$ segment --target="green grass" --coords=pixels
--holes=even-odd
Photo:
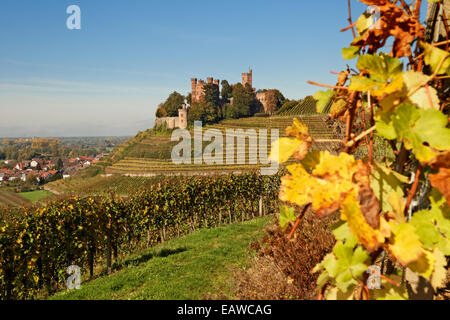
[[[27,200],[31,202],[37,202],[53,194],[45,190],[37,190],[35,191],[29,192],[25,192],[19,193],[20,196]]]
[[[214,229],[204,229],[181,238],[169,241],[145,252],[130,257],[121,263],[122,269],[111,275],[98,278],[89,282],[83,283],[80,290],[64,291],[52,296],[51,299],[80,299],[85,300],[98,299],[169,300],[182,300],[201,299],[208,295],[232,298],[235,284],[234,276],[237,270],[248,266],[250,262],[250,254],[252,254],[249,244],[263,235],[265,226],[269,224],[271,218],[267,216],[255,220]]]

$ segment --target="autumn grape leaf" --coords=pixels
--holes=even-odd
[[[438,110],[440,109],[440,104],[436,89],[427,85],[427,83],[431,80],[431,76],[427,76],[420,72],[410,70],[403,74],[403,80],[408,98],[411,102],[415,104],[419,107],[423,109],[430,109],[430,108]]]
[[[350,288],[358,284],[367,268],[366,262],[368,261],[369,255],[363,248],[359,246],[355,249],[355,244],[347,242],[345,243],[338,241],[333,249],[333,252],[325,256],[325,257],[313,270],[314,273],[323,270],[322,275],[319,277],[320,283],[317,284],[323,286],[326,281],[332,281],[337,288],[344,293],[348,292]]]
[[[435,259],[434,271],[431,277],[431,283],[434,289],[436,290],[440,288],[445,287],[446,283],[447,275],[447,270],[446,268],[447,264],[447,260],[444,254],[437,248],[435,248],[433,252],[433,255]]]
[[[355,46],[351,46],[348,48],[343,48],[342,51],[342,55],[343,59],[348,60],[356,58],[360,50],[360,48]]]
[[[368,12],[364,12],[358,19],[356,23],[356,30],[359,35],[363,34],[366,31],[374,24],[374,20],[372,15]]]
[[[436,174],[430,174],[429,177],[432,186],[439,190],[444,196],[446,199],[448,205],[450,206],[450,169],[448,168],[440,168],[438,173]]]
[[[332,231],[334,235],[336,240],[340,241],[347,244],[347,245],[355,247],[357,243],[357,240],[353,234],[352,234],[350,229],[348,223],[347,223],[343,221],[340,221],[333,226],[332,227]]]
[[[433,109],[418,109],[414,106],[410,104],[401,104],[390,116],[386,116],[382,118],[377,117],[377,128],[381,129],[378,133],[388,139],[397,139],[403,141],[407,149],[412,149],[417,159],[422,162],[426,162],[430,161],[436,157],[437,153],[434,149],[445,151],[450,149],[450,129],[446,128],[447,124],[447,117],[440,111]],[[378,124],[383,121],[381,128]]]
[[[359,57],[357,64],[358,69],[368,74],[370,78],[360,75],[352,77],[349,89],[355,91],[371,91],[371,94],[375,96],[380,96],[401,90],[403,86],[402,72],[403,66],[399,59],[391,57],[383,53],[379,55],[373,55],[367,54]]]
[[[295,118],[292,126],[288,127],[286,130],[286,135],[295,137],[295,139],[289,138],[281,138],[277,141],[273,143],[270,154],[269,159],[274,162],[283,163],[287,161],[293,154],[297,160],[302,160],[307,154],[310,146],[312,142],[312,139],[308,131],[308,127]]]
[[[375,163],[375,168],[370,173],[370,185],[372,189],[380,203],[382,213],[383,212],[392,212],[393,208],[389,200],[389,195],[393,193],[399,194],[397,196],[403,197],[403,184],[408,182],[408,178],[376,162]]]
[[[281,205],[280,211],[279,222],[282,229],[284,230],[289,226],[290,222],[296,221],[295,210],[294,208],[283,205],[282,207]]]
[[[316,150],[313,150],[309,152],[308,153],[304,159],[300,161],[304,168],[309,172],[311,172],[316,166],[320,161],[320,152]]]
[[[433,272],[436,260],[432,252],[425,250],[421,251],[423,252],[417,260],[409,264],[408,267],[410,270],[418,274],[424,278],[429,280]]]
[[[415,228],[420,240],[425,248],[432,250],[436,247],[445,255],[450,255],[450,210],[443,196],[435,189],[433,189],[430,196],[431,208],[430,210],[424,210],[416,212],[411,219],[411,223]]]
[[[314,94],[314,99],[317,100],[316,108],[318,113],[323,113],[323,112],[325,108],[330,102],[332,98],[334,95],[334,90],[332,89],[325,91],[319,91]]]
[[[390,230],[389,226],[382,216],[380,219],[380,229],[374,229],[368,224],[361,210],[359,203],[348,197],[343,203],[341,207],[341,219],[347,222],[352,233],[357,239],[368,251],[372,252],[379,248],[385,241],[385,238],[390,236]]]
[[[388,213],[397,223],[405,223],[406,221],[404,213],[405,211],[405,203],[403,197],[399,193],[395,192],[388,194],[387,200],[393,210]]]
[[[424,49],[424,57],[425,63],[431,67],[433,73],[437,72],[437,74],[446,74],[450,75],[450,53],[424,42],[420,42],[420,44]]]
[[[389,224],[391,227],[392,234],[392,238],[388,246],[388,250],[395,259],[404,266],[406,266],[412,262],[417,261],[424,252],[420,241],[418,236],[417,236],[415,228],[409,223],[395,224],[397,223],[390,222]]]
[[[298,152],[306,154],[308,149],[305,150],[305,146],[304,142],[296,139],[290,138],[280,138],[279,140],[275,141],[272,145],[271,149],[271,153],[269,157],[270,161],[274,162],[283,163],[290,159],[294,153]]]
[[[319,217],[325,216],[338,210],[343,200],[349,195],[356,200],[358,190],[358,186],[353,183],[353,177],[359,169],[358,165],[353,156],[343,153],[338,156],[331,155],[328,151],[320,152],[320,160],[315,166],[310,175],[301,164],[294,164],[287,167],[290,174],[282,178],[282,182],[280,194],[280,200],[301,206],[311,203],[313,209]]]
[[[360,70],[369,73],[371,79],[378,82],[386,83],[395,76],[401,74],[403,69],[403,65],[399,59],[391,57],[386,54],[382,53],[379,55],[372,55],[368,54],[364,55],[359,58],[356,66]]]

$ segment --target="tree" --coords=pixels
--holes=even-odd
[[[164,103],[164,108],[167,117],[174,117],[178,116],[178,111],[184,103],[185,99],[186,98],[182,95],[175,91],[167,98],[167,99]]]
[[[279,101],[276,94],[275,90],[270,90],[265,93],[266,106],[265,104],[265,108],[267,109],[264,111],[270,115],[273,115],[275,112],[279,107]]]
[[[192,101],[192,93],[189,93],[186,98],[186,101],[188,105],[191,105]]]
[[[229,100],[233,95],[232,91],[233,91],[232,87],[229,84],[227,80],[222,80],[221,83],[222,88],[221,91],[221,98],[224,100]]]
[[[259,111],[257,109],[258,105],[256,102],[256,96],[254,90],[247,83],[245,87],[240,83],[233,86],[233,104],[226,109],[226,118],[237,118],[249,116]]]
[[[160,118],[168,116],[167,115],[167,113],[164,106],[164,103],[160,103],[162,104],[159,104],[156,112],[156,117]]]
[[[63,162],[61,158],[59,158],[56,165],[56,170],[61,170],[65,167],[64,166]]]

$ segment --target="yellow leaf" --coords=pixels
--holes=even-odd
[[[273,162],[283,163],[287,161],[293,154],[299,151],[301,152],[307,153],[307,148],[305,152],[303,145],[305,144],[303,142],[296,139],[286,138],[280,138],[278,141],[274,142],[271,149],[270,160]]]
[[[405,209],[405,205],[404,200],[402,196],[396,192],[393,192],[388,195],[388,199],[387,199],[392,208],[392,215],[396,222],[398,223],[402,223],[406,222],[405,216],[404,213]]]
[[[431,283],[434,289],[436,290],[440,288],[445,287],[446,283],[447,275],[447,270],[446,268],[447,264],[447,260],[444,254],[437,248],[435,248],[433,252],[433,255],[435,259],[434,270],[434,271],[431,277]]]
[[[415,232],[415,228],[409,223],[396,224],[392,222],[390,224],[393,235],[393,241],[388,245],[388,249],[392,256],[404,266],[406,266],[412,262],[417,261],[423,253],[422,245],[418,237]]]
[[[367,222],[361,210],[359,203],[349,197],[343,202],[341,210],[341,219],[347,222],[352,233],[357,239],[359,243],[363,244],[366,249],[371,252],[377,249],[385,242],[385,238],[390,236],[390,230],[389,226],[382,216],[380,219],[380,230],[373,229]]]
[[[415,261],[408,265],[408,267],[411,271],[415,272],[421,276],[426,279],[430,279],[432,273],[434,269],[434,267],[436,260],[432,253],[431,252],[427,250],[423,250],[421,256],[417,259],[419,260]]]

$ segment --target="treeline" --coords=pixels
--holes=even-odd
[[[96,156],[96,155],[109,152],[116,146],[122,143],[126,137],[86,137],[84,138],[20,138],[16,139],[8,138],[0,139],[0,160],[29,160],[35,157],[41,157],[52,158],[61,157]]]
[[[112,270],[119,254],[128,254],[139,248],[145,248],[173,237],[179,236],[204,227],[213,227],[228,223],[250,219],[260,214],[259,204],[264,202],[264,212],[271,212],[278,204],[278,191],[280,183],[280,176],[262,176],[254,174],[190,178],[173,177],[139,191],[127,198],[122,198],[115,195],[83,198],[73,197],[52,202],[41,208],[36,207],[4,210],[0,216],[0,299],[33,299],[44,293],[50,294],[63,287],[65,283],[67,267],[75,264],[92,277],[96,263],[103,263],[108,273]]]
[[[252,116],[259,113],[264,113],[264,109],[262,104],[256,97],[257,92],[247,83],[245,86],[240,83],[230,85],[225,79],[221,83],[221,90],[216,84],[205,84],[203,88],[204,94],[200,101],[192,101],[191,93],[186,97],[177,92],[173,92],[166,101],[158,106],[156,113],[156,117],[174,117],[178,116],[178,111],[186,99],[186,101],[190,105],[188,117],[188,121],[191,125],[195,121],[212,124],[224,119],[234,119]],[[273,89],[257,91],[266,93],[270,103],[269,108],[271,114],[281,107],[285,100],[280,90]]]

